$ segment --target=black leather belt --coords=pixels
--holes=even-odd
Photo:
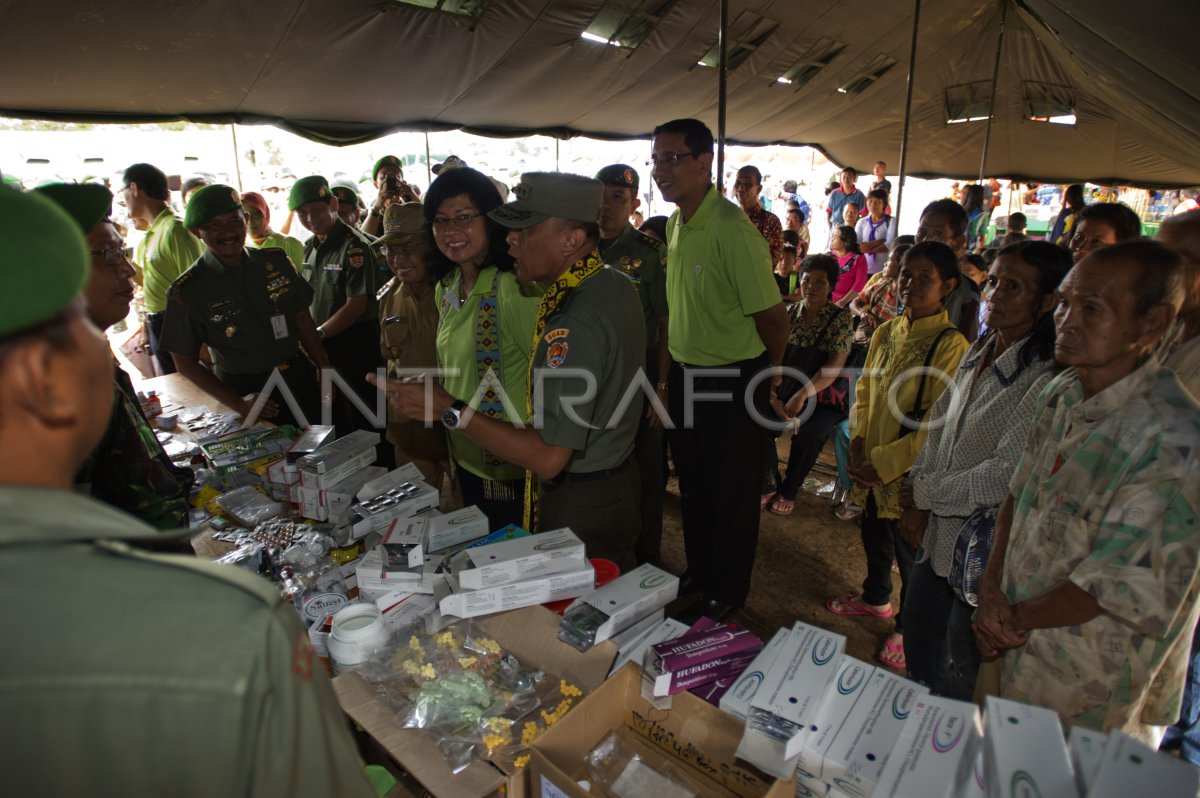
[[[586,482],[613,477],[621,473],[631,465],[633,457],[629,457],[621,464],[613,468],[581,473],[564,471],[548,482],[555,485],[571,482]]]

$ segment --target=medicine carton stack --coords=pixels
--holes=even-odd
[[[439,608],[443,615],[468,618],[559,600],[579,597],[594,590],[594,571],[586,557],[584,544],[568,527],[462,550],[450,558],[448,579],[450,594],[440,599]],[[433,527],[442,530],[444,522]]]

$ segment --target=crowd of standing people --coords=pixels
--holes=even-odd
[[[738,171],[733,203],[713,186],[714,138],[702,121],[678,118],[655,128],[647,170],[674,213],[633,226],[641,177],[632,164],[610,164],[593,176],[527,172],[513,190],[454,158],[423,193],[405,182],[400,159],[386,155],[371,170],[378,195],[369,207],[355,190],[314,174],[293,183],[286,204],[310,235],[303,242],[274,232],[263,196],[216,184],[193,188],[181,219],[171,210],[165,174],[147,163],[127,168],[120,193],[145,238],[131,260],[109,212],[114,195],[98,186],[49,186],[26,195],[3,189],[6,260],[48,259],[60,268],[24,278],[27,297],[6,296],[0,319],[0,370],[8,389],[0,406],[0,438],[7,451],[51,453],[42,469],[0,468],[0,500],[30,516],[40,488],[91,493],[64,504],[80,520],[71,557],[105,557],[127,512],[137,540],[183,524],[190,479],[171,466],[97,333],[127,314],[135,277],[146,293],[147,344],[160,364],[245,416],[304,425],[325,415],[340,429],[386,427],[382,463],[414,462],[430,482],[481,508],[494,528],[513,522],[536,532],[570,525],[594,556],[628,567],[659,560],[667,449],[678,478],[687,567],[679,589],[694,599],[678,619],[733,620],[749,598],[761,512],[790,515],[803,481],[832,437],[840,469],[834,494],[840,519],[858,520],[865,556],[862,589],[827,600],[830,614],[894,620],[877,658],[944,695],[967,699],[980,689],[1054,708],[1071,723],[1179,744],[1195,762],[1200,689],[1189,680],[1200,601],[1200,460],[1200,212],[1179,214],[1146,240],[1137,215],[1120,203],[1067,204],[1058,242],[1024,239],[1015,213],[1002,242],[988,242],[980,185],[925,206],[914,232],[898,231],[884,162],[866,193],[849,167],[827,194],[830,237],[821,247],[806,227],[813,209],[790,188],[783,221],[761,208],[762,174],[751,165]],[[276,648],[261,656],[295,665],[283,689],[307,690],[300,632],[255,594],[238,622],[267,628]],[[174,564],[121,555],[104,561],[125,583],[156,590]],[[294,734],[344,761],[345,731],[316,724]],[[4,519],[0,556],[21,559],[28,530]],[[199,570],[220,606],[237,609],[229,579]],[[360,775],[334,768],[316,782],[361,793]],[[314,692],[312,714],[327,718],[332,697],[326,684]],[[216,628],[179,643],[179,654],[213,643]],[[87,408],[77,395],[100,385],[106,401]],[[33,678],[27,667],[7,663],[6,683]],[[789,436],[785,470],[779,470],[779,439]],[[899,609],[892,605],[894,572],[900,580]]]

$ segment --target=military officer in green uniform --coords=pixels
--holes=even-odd
[[[159,529],[167,530],[187,526],[189,493],[195,479],[192,470],[173,465],[143,413],[131,381],[114,359],[114,407],[103,437],[74,478],[76,489],[125,511]],[[63,208],[86,236],[90,265],[84,292],[89,320],[102,331],[128,316],[133,291],[133,267],[126,258],[127,250],[109,216],[113,195],[104,186],[57,183],[35,189]]]
[[[177,370],[205,392],[249,419],[258,404],[257,417],[288,424],[318,423],[321,416],[318,369],[326,369],[330,364],[308,309],[314,290],[299,276],[283,250],[245,248],[247,227],[238,192],[227,185],[208,185],[195,192],[186,208],[185,223],[207,246],[206,252],[169,290],[162,345],[172,353]],[[206,343],[214,361],[211,371],[198,361],[200,345]],[[275,400],[267,388],[281,378],[289,391]]]
[[[379,236],[382,232],[384,211],[392,204],[419,202],[422,194],[419,189],[405,181],[402,162],[395,155],[385,155],[377,160],[373,166],[371,175],[373,183],[377,190],[376,197],[367,216],[363,222],[362,231],[371,236]],[[435,166],[434,173],[438,172]]]
[[[361,213],[364,208],[361,197],[353,187],[345,185],[331,185],[331,191],[338,201],[338,214],[340,219],[351,228],[358,229]],[[359,230],[369,241],[374,242],[376,237]]]
[[[645,360],[646,375],[654,384],[659,408],[648,402],[639,427],[635,450],[641,478],[641,529],[636,553],[639,564],[648,562],[658,564],[661,544],[664,483],[664,447],[662,421],[665,416],[667,381],[671,363],[668,347],[668,311],[666,299],[666,246],[650,236],[636,230],[629,221],[630,215],[641,205],[638,197],[639,175],[630,165],[612,164],[601,169],[595,177],[605,186],[599,219],[600,237],[599,251],[605,262],[629,276],[637,286],[644,316],[647,348]]]
[[[374,430],[383,425],[383,418],[373,419],[377,411],[376,390],[365,381],[365,375],[384,367],[378,344],[379,336],[376,295],[381,281],[370,241],[363,233],[345,224],[338,215],[339,203],[324,176],[309,176],[296,181],[289,194],[289,208],[313,235],[304,243],[305,268],[314,291],[310,310],[333,367],[357,396],[361,408],[345,395],[339,403],[335,419],[343,434],[351,429]],[[386,465],[391,459],[391,448],[381,444],[380,455]]]
[[[342,712],[296,612],[267,581],[240,569],[149,551],[146,547],[175,539],[108,505],[71,490],[74,474],[103,435],[112,410],[112,392],[95,389],[112,381],[112,361],[106,340],[86,317],[81,293],[88,273],[87,246],[75,222],[47,197],[0,188],[0,336],[0,570],[0,602],[9,609],[0,624],[5,654],[0,660],[0,755],[6,795],[331,796],[373,797]]]
[[[507,239],[519,280],[548,287],[539,304],[531,350],[529,426],[521,427],[475,413],[435,384],[430,405],[425,405],[425,384],[388,383],[387,388],[407,416],[432,420],[440,418],[447,427],[456,428],[489,451],[530,471],[539,532],[568,526],[585,542],[589,556],[613,560],[625,571],[635,566],[635,548],[640,522],[638,469],[632,455],[644,397],[636,377],[646,354],[643,314],[635,287],[627,277],[604,264],[597,250],[602,184],[580,175],[528,172],[514,190],[517,200],[489,211],[492,219],[511,229]]]

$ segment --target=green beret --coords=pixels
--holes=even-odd
[[[184,226],[190,229],[203,226],[220,214],[242,208],[240,197],[237,191],[228,185],[210,184],[197,189],[190,197],[184,215]]]
[[[338,199],[340,204],[362,207],[362,202],[357,193],[353,188],[342,185],[331,186],[330,192]]]
[[[80,184],[57,183],[35,188],[35,192],[49,198],[65,211],[76,223],[85,236],[89,233],[96,224],[109,215],[113,198],[113,194],[104,186],[93,184]]]
[[[374,182],[380,169],[384,167],[394,167],[402,169],[402,165],[399,159],[393,155],[386,155],[376,161],[372,169],[371,176],[372,182]]]
[[[0,277],[6,289],[0,293],[0,338],[4,338],[51,319],[70,304],[83,290],[90,267],[86,244],[78,223],[61,207],[42,193],[23,193],[9,189],[0,189]]]
[[[327,199],[330,195],[330,188],[327,179],[318,175],[314,175],[298,179],[293,185],[289,193],[288,202],[288,207],[291,212],[297,210],[303,205],[309,202]]]
[[[639,186],[639,176],[636,170],[625,164],[612,164],[603,168],[596,174],[595,179],[606,185],[612,185],[630,188],[636,191]]]

